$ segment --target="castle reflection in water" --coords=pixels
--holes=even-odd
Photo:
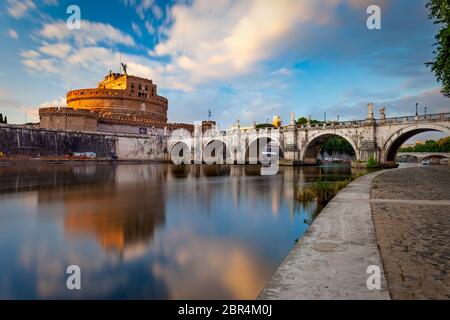
[[[7,251],[10,259],[0,267],[3,277],[0,281],[0,297],[31,298],[125,298],[255,298],[273,272],[307,228],[307,221],[312,220],[317,208],[316,202],[300,202],[295,199],[296,189],[322,176],[333,181],[351,175],[350,168],[335,167],[285,168],[276,176],[259,176],[260,168],[256,166],[176,166],[168,164],[133,165],[82,164],[76,165],[55,165],[0,167],[0,204],[2,208],[0,230],[12,235],[0,242],[0,256]],[[83,271],[83,290],[73,293],[64,288],[64,265],[79,264]],[[34,285],[11,289],[11,280],[25,275],[35,274]],[[9,222],[6,217],[13,214],[14,218]],[[30,232],[22,232],[21,228],[29,228]],[[15,223],[14,219],[22,220],[23,224]]]

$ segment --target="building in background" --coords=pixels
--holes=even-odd
[[[281,123],[281,119],[280,116],[277,115],[273,117],[272,125],[275,127],[280,127],[282,122]]]

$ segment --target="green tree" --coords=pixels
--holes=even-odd
[[[261,123],[263,124],[258,124],[256,125],[256,129],[270,128],[274,128],[275,127],[271,124],[265,123]]]
[[[322,155],[326,152],[330,155],[334,152],[336,152],[340,154],[342,154],[355,155],[354,150],[350,143],[345,139],[341,137],[332,137],[327,140],[322,146],[320,151]]]
[[[434,20],[434,23],[442,26],[435,38],[437,41],[435,44],[436,48],[434,52],[435,56],[434,61],[426,63],[427,66],[431,66],[431,70],[434,72],[437,79],[442,85],[442,92],[445,97],[450,97],[450,28],[449,24],[450,20],[450,4],[449,0],[429,0],[425,6],[430,10],[429,18]]]
[[[437,141],[432,140],[428,140],[423,144],[416,145],[412,147],[405,147],[400,149],[399,151],[402,152],[443,152],[447,153],[450,152],[450,137],[447,137],[440,139]]]
[[[297,123],[297,125],[306,125],[307,123],[307,118],[303,117],[299,117],[301,118],[298,118]]]
[[[302,116],[303,117],[299,117],[297,121],[297,125],[306,125],[308,121],[308,119]],[[311,122],[311,124],[316,124],[321,123],[320,121],[312,119]]]

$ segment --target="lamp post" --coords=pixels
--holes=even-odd
[[[424,109],[424,113],[426,119],[427,112],[427,108],[425,105]]]
[[[418,116],[418,109],[419,103],[416,103],[416,111],[415,115]]]
[[[337,115],[337,121],[339,124],[339,115]]]
[[[326,112],[324,112],[324,121],[326,124]]]

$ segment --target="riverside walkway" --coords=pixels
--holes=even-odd
[[[395,170],[384,173],[374,179],[372,191],[372,214],[376,232],[376,236],[385,272],[389,290],[392,299],[450,299],[450,166],[437,166],[435,167],[419,167]]]
[[[417,167],[375,172],[357,179],[335,196],[322,211],[306,233],[275,273],[260,295],[258,299],[386,299],[449,298],[450,224],[450,167]],[[379,266],[381,273],[381,289],[369,289],[367,283],[369,266]]]

